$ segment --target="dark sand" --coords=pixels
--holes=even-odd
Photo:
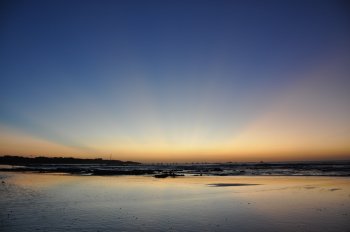
[[[237,183],[214,183],[212,184],[208,184],[208,186],[213,187],[230,187],[245,186],[250,186],[259,185],[257,184],[253,184]]]

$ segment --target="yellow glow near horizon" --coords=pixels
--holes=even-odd
[[[349,159],[349,147],[344,139],[333,144],[317,143],[317,139],[301,142],[304,138],[292,137],[287,134],[283,135],[272,131],[265,133],[264,132],[267,127],[262,126],[249,129],[236,138],[232,143],[220,144],[177,144],[151,143],[137,144],[132,142],[120,144],[121,143],[102,143],[94,147],[95,151],[90,153],[69,147],[64,146],[47,141],[31,137],[27,135],[3,129],[0,138],[1,154],[5,155],[9,154],[39,156],[39,155],[54,156],[70,156],[84,158],[96,158],[101,157],[107,159],[112,155],[113,159],[140,161],[143,162],[195,162],[258,161],[262,160],[267,161],[306,160],[329,159]],[[290,139],[284,140],[288,135]]]
[[[84,5],[59,2],[58,7],[38,1],[23,1],[22,5],[8,1],[1,23],[0,59],[2,63],[0,70],[0,155],[56,156],[129,160],[148,162],[265,161],[333,159],[350,159],[350,32],[349,9],[343,1],[324,1],[315,3],[287,1],[266,4],[225,1],[200,4],[196,1],[168,1],[164,3],[149,1],[145,4],[137,4],[133,1],[96,1]]]
[[[166,120],[162,119],[147,88],[138,81],[136,87],[131,88],[130,99],[126,99],[129,105],[130,115],[128,125],[124,127],[118,120],[108,116],[104,110],[98,108],[98,104],[92,101],[87,101],[87,107],[83,108],[85,117],[75,119],[76,124],[65,124],[54,127],[42,122],[45,128],[50,126],[49,136],[36,136],[5,125],[0,127],[0,155],[26,155],[71,156],[85,158],[108,158],[112,155],[113,159],[130,160],[145,162],[174,162],[261,161],[311,160],[324,159],[350,159],[350,107],[345,107],[348,100],[344,96],[334,92],[340,86],[332,86],[332,66],[328,65],[311,72],[304,73],[304,78],[285,89],[278,97],[267,104],[261,114],[256,114],[248,123],[240,124],[238,128],[231,127],[229,120],[222,122],[215,118],[215,112],[207,109],[203,101],[213,101],[214,96],[208,91],[203,90],[202,105],[190,108],[191,112],[183,112],[180,108],[173,111],[177,113]],[[54,139],[66,134],[75,135],[75,142],[71,144],[63,139]],[[95,109],[90,113],[91,108]]]

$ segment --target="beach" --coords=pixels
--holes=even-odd
[[[1,172],[0,177],[0,227],[1,231],[248,231],[349,231],[350,225],[350,177],[283,176],[189,176],[161,179],[148,176],[88,176],[57,173],[17,173]]]

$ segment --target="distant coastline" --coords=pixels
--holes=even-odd
[[[37,157],[30,157],[14,156],[6,155],[4,156],[0,156],[0,164],[9,165],[27,165],[50,164],[88,164],[111,165],[138,165],[142,163],[140,163],[131,161],[111,160],[106,160],[101,158],[91,159],[87,159],[68,157],[45,157],[41,156]]]

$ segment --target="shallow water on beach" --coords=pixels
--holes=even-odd
[[[206,177],[186,177],[159,179],[143,176],[79,176],[60,174],[0,173],[0,231],[249,231],[350,231],[350,177],[255,177],[251,176],[221,177],[210,176]]]

